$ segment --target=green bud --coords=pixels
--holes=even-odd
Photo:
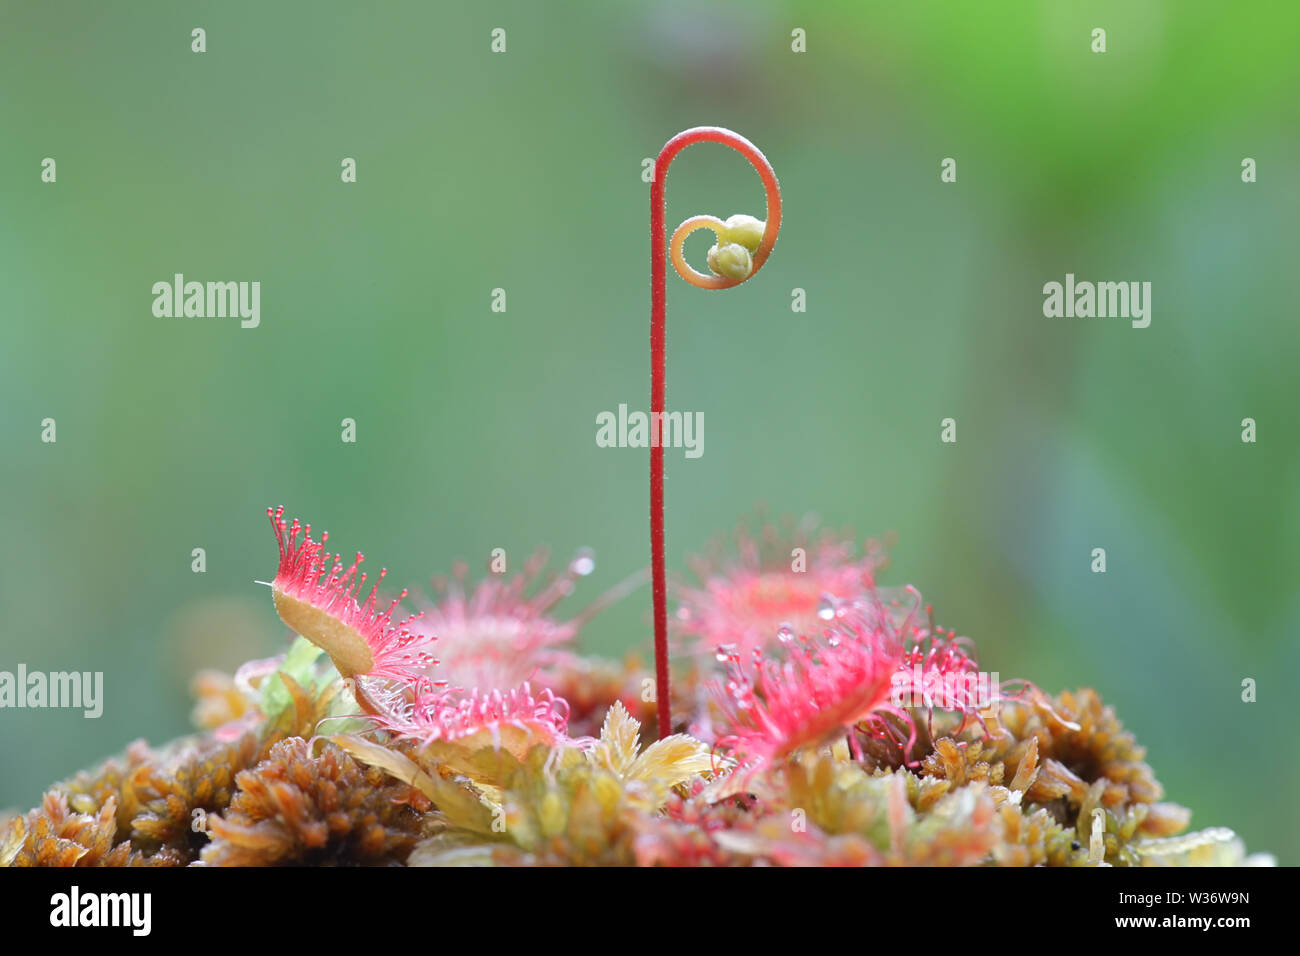
[[[761,243],[765,228],[765,222],[748,215],[737,214],[728,218],[725,222],[726,237],[732,242],[744,246],[751,254],[756,252]]]
[[[709,269],[717,275],[737,281],[743,280],[751,274],[753,266],[752,258],[749,250],[743,245],[733,242],[720,245],[716,244],[708,251],[707,261]]]

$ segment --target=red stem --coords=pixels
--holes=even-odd
[[[651,403],[652,441],[650,451],[650,514],[653,612],[659,739],[672,734],[667,637],[667,603],[665,561],[663,447],[657,439],[661,433],[656,423],[663,422],[666,390],[666,276],[665,187],[667,171],[673,159],[684,148],[695,143],[709,141],[732,147],[746,157],[762,178],[767,195],[767,218],[763,239],[753,258],[752,277],[765,262],[775,242],[781,219],[780,191],[774,171],[761,151],[744,137],[721,127],[694,127],[671,137],[658,156],[651,186],[651,287],[652,304],[650,336],[651,362]],[[716,288],[727,288],[740,282],[719,278]]]

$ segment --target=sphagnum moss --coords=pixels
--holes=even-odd
[[[971,643],[932,625],[912,592],[899,598],[876,589],[880,554],[822,544],[817,574],[839,587],[811,614],[785,616],[803,592],[772,585],[784,598],[763,604],[752,586],[757,567],[747,560],[700,564],[701,584],[682,591],[692,643],[725,647],[742,641],[761,666],[761,680],[738,669],[734,647],[718,660],[695,654],[676,685],[673,710],[692,731],[661,738],[639,661],[591,661],[572,648],[574,629],[546,619],[552,597],[529,598],[516,583],[509,601],[491,601],[497,654],[535,647],[549,686],[441,686],[433,632],[395,640],[390,607],[379,621],[373,590],[357,605],[360,581],[307,542],[288,557],[304,556],[295,593],[318,613],[287,616],[336,653],[340,627],[353,627],[352,651],[366,644],[372,673],[352,666],[366,654],[348,654],[346,679],[317,649],[302,641],[275,662],[252,662],[233,680],[207,675],[194,689],[209,700],[195,712],[206,731],[155,749],[137,741],[121,756],[50,788],[36,809],[0,820],[0,863],[13,866],[344,865],[877,865],[1118,866],[1258,863],[1224,827],[1186,834],[1190,811],[1167,801],[1142,748],[1093,689],[1046,695],[1030,685],[982,710],[965,698],[898,707],[881,691],[897,673],[908,688],[928,672],[967,674],[975,665]],[[428,609],[433,620],[469,620],[460,605]],[[518,613],[527,628],[499,619]]]

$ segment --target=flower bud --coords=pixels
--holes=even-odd
[[[766,226],[765,222],[744,214],[737,214],[728,218],[725,222],[726,236],[732,242],[744,246],[751,254],[756,252],[761,243]]]
[[[745,246],[734,242],[729,242],[721,245],[716,244],[710,249],[707,258],[708,267],[714,274],[736,281],[742,281],[751,274],[753,266],[751,254]]]

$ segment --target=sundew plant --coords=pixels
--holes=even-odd
[[[555,572],[541,550],[518,571],[473,580],[460,564],[429,593],[387,592],[386,570],[373,571],[361,553],[332,552],[329,535],[273,506],[264,567],[269,605],[289,632],[282,653],[224,674],[205,670],[195,681],[197,734],[165,744],[132,743],[118,756],[49,788],[38,806],[2,821],[0,863],[14,866],[521,865],[1154,866],[1267,864],[1225,826],[1189,831],[1190,811],[1167,798],[1141,746],[1094,688],[1044,691],[1027,676],[982,670],[974,642],[945,625],[911,582],[891,580],[884,546],[814,522],[758,516],[692,559],[689,578],[668,580],[664,484],[668,262],[691,287],[724,291],[756,276],[774,250],[782,220],[781,190],[771,164],[754,144],[727,129],[700,126],[670,138],[655,163],[651,195],[650,617],[653,624],[653,677],[634,655],[618,662],[582,654],[577,643],[586,621],[611,602],[633,599],[640,575],[601,597],[579,595],[595,560],[584,550]],[[664,221],[669,164],[685,147],[709,142],[734,148],[757,170],[766,194],[765,214],[692,215],[669,236]],[[684,239],[701,228],[714,232],[705,274],[686,262]]]

